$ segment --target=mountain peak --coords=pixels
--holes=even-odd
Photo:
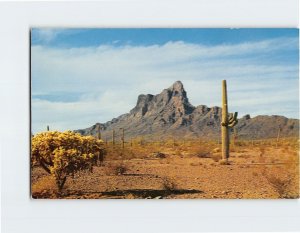
[[[168,90],[180,92],[185,92],[183,85],[181,81],[177,81],[175,82],[174,82],[172,86],[168,88]]]
[[[111,120],[103,124],[97,124],[89,128],[76,131],[84,135],[96,135],[99,125],[101,129],[101,135],[105,138],[110,138],[114,129],[124,128],[126,132],[126,137],[131,138],[143,136],[148,136],[152,139],[157,140],[157,137],[166,138],[171,135],[173,136],[192,138],[200,138],[198,137],[219,139],[221,128],[221,107],[209,107],[202,105],[195,107],[189,103],[186,92],[181,81],[176,81],[173,85],[156,95],[148,94],[139,95],[136,106],[129,112]],[[239,123],[236,127],[240,138],[273,138],[278,136],[278,128],[282,128],[281,136],[292,137],[299,135],[299,120],[292,119],[288,119],[284,117],[272,116],[258,116],[251,119],[249,114],[239,119]]]
[[[172,86],[172,87],[177,88],[183,88],[183,83],[179,80],[175,82],[174,82]]]
[[[185,90],[182,82],[181,81],[178,81],[174,82],[172,86],[171,86],[167,89],[166,90],[171,93],[171,96],[175,97],[177,96],[184,100],[184,102],[188,102],[187,95],[187,94]]]
[[[139,95],[137,103],[135,107],[129,112],[135,116],[140,117],[158,114],[168,115],[172,118],[171,116],[179,117],[185,114],[190,113],[194,110],[194,106],[191,105],[188,100],[186,91],[184,89],[183,85],[181,81],[176,81],[173,85],[168,88],[163,90],[160,94],[155,95],[146,94],[148,95]]]

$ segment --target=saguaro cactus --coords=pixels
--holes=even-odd
[[[234,127],[232,141],[232,145],[235,146],[237,145],[238,135],[237,129],[235,128]]]
[[[114,147],[115,144],[115,130],[113,128],[112,135],[112,143]]]
[[[98,125],[97,128],[97,139],[100,140],[101,138],[101,132],[100,125]]]
[[[124,128],[120,128],[120,130],[122,130],[121,140],[122,142],[122,147],[124,150],[125,141]]]
[[[234,127],[237,123],[238,122],[237,118],[238,114],[236,111],[233,115],[232,113],[228,114],[228,108],[227,93],[227,89],[226,80],[223,80],[222,83],[222,120],[221,124],[222,132],[222,157],[223,161],[228,162],[229,154],[229,129]]]
[[[276,147],[278,147],[278,145],[280,137],[280,133],[282,130],[280,126],[279,125],[278,131],[276,143]]]

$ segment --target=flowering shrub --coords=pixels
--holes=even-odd
[[[63,132],[51,131],[37,134],[32,138],[32,161],[33,165],[39,165],[46,171],[54,176],[59,191],[61,191],[65,183],[67,176],[72,175],[79,171],[84,170],[92,171],[92,167],[95,163],[100,154],[104,155],[103,141],[90,136],[81,136],[80,134],[69,131]]]

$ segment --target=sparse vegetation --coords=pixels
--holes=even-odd
[[[129,169],[123,164],[121,164],[114,167],[114,174],[117,175],[121,175],[125,174],[125,172]]]
[[[168,191],[166,192],[172,193],[172,191],[176,190],[177,187],[174,181],[167,177],[163,177],[165,178],[162,178],[162,182],[163,180],[162,184],[163,190]]]
[[[290,178],[282,179],[284,178],[276,177],[276,176],[272,174],[273,175],[265,175],[266,178],[270,185],[276,190],[279,195],[280,198],[298,198],[299,193],[296,197],[295,197],[290,194],[290,192],[292,181]]]
[[[125,144],[124,150],[120,143],[116,141],[114,147],[111,142],[104,145],[107,152],[104,162],[104,166],[94,167],[93,173],[83,170],[76,173],[74,179],[68,179],[63,196],[57,195],[58,189],[54,176],[49,176],[47,172],[42,172],[41,166],[32,161],[36,165],[32,167],[32,192],[34,197],[45,198],[147,198],[151,192],[151,199],[163,194],[163,198],[170,196],[174,198],[236,198],[238,192],[238,197],[253,198],[297,198],[299,194],[299,186],[296,181],[299,177],[298,152],[298,140],[281,138],[277,149],[271,139],[261,140],[253,145],[251,141],[239,139],[235,146],[235,152],[231,152],[228,166],[222,165],[221,154],[219,141],[208,141],[191,139],[183,141],[176,140],[175,149],[173,140],[156,142],[143,139],[143,146],[138,140],[132,139],[132,144]],[[178,191],[178,186],[184,190],[196,189],[198,193],[189,193],[185,191]],[[229,187],[232,191],[221,195],[220,189],[227,190]],[[248,191],[245,190],[245,179],[247,183]],[[228,182],[226,176],[230,178],[233,183]]]

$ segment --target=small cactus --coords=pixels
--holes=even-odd
[[[227,93],[227,89],[226,80],[223,80],[222,83],[222,120],[221,124],[222,132],[222,157],[223,161],[228,162],[229,154],[229,129],[234,127],[238,122],[237,118],[238,114],[237,112],[228,114],[228,108]]]

